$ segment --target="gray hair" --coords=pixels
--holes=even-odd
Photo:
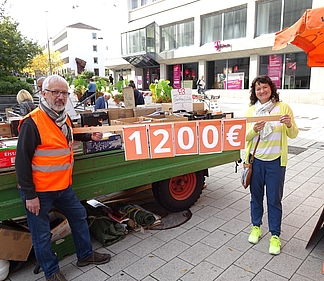
[[[58,75],[54,74],[56,75],[51,75],[49,76],[44,80],[42,88],[43,90],[48,88],[50,82],[65,82],[68,88],[68,83],[62,76]]]

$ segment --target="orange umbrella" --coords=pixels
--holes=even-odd
[[[295,45],[304,50],[308,55],[308,67],[324,67],[324,7],[320,7],[322,8],[308,9],[306,11],[298,21],[290,27],[284,29],[280,31],[275,34],[275,41],[272,50],[279,50],[285,47],[290,43]]]

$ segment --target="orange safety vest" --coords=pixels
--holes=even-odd
[[[69,146],[66,138],[58,126],[52,121],[48,115],[38,108],[20,120],[19,128],[23,121],[29,116],[31,117],[37,126],[40,136],[41,144],[37,146],[32,161],[32,174],[36,192],[56,191],[65,189],[72,184],[72,170],[74,161],[72,148]],[[70,120],[68,117],[67,123],[72,129],[72,125]]]

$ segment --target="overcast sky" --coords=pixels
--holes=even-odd
[[[23,35],[41,44],[47,40],[47,32],[49,38],[53,37],[68,25],[80,22],[103,30],[107,25],[113,23],[115,16],[118,17],[113,11],[116,0],[28,0],[7,0],[7,3],[5,7],[6,14],[10,16],[19,23],[19,29]],[[118,0],[118,4],[124,2],[123,0]],[[4,0],[0,0],[1,4]]]

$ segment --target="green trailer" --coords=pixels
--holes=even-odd
[[[130,161],[125,161],[124,151],[121,149],[91,154],[76,155],[73,174],[73,188],[80,201],[96,198],[115,192],[143,185],[152,184],[152,190],[155,198],[160,205],[170,211],[180,211],[190,207],[198,200],[205,184],[205,177],[208,176],[208,168],[240,160],[240,150],[226,151],[220,153],[200,155],[177,156],[172,158],[149,159]],[[11,219],[25,215],[25,210],[18,192],[16,176],[14,167],[0,170],[0,221]]]

